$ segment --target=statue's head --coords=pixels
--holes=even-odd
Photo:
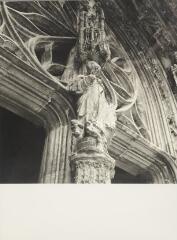
[[[88,61],[86,66],[87,68],[87,70],[88,74],[92,74],[97,75],[99,72],[100,74],[101,69],[100,65],[94,61]]]

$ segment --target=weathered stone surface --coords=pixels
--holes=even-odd
[[[82,2],[74,1],[31,1],[22,3],[18,2],[1,2],[0,9],[0,105],[5,108],[19,115],[45,127],[47,133],[39,179],[40,183],[57,183],[72,182],[72,175],[75,182],[80,183],[110,183],[113,175],[115,165],[134,175],[149,173],[155,183],[173,183],[177,181],[177,79],[176,60],[177,42],[177,31],[176,24],[177,18],[175,1],[155,0],[127,0],[87,0]]]

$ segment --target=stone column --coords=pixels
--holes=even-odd
[[[101,148],[95,139],[91,137],[86,137],[78,141],[77,146],[77,152],[72,155],[71,158],[71,164],[72,170],[75,174],[74,179],[75,183],[111,183],[111,178],[113,178],[114,174],[115,160],[111,158],[107,152],[102,149]]]

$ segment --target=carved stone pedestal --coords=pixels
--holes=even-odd
[[[96,139],[89,137],[80,140],[77,145],[77,153],[73,154],[71,157],[71,167],[73,171],[74,175],[74,179],[75,183],[89,183],[87,184],[94,183],[111,183],[111,179],[115,176],[114,175],[115,160],[110,157],[108,153],[104,152],[99,146],[99,143],[96,143]]]

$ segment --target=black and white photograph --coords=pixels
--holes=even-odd
[[[23,0],[0,0],[0,240],[147,240],[177,240],[176,224],[177,220],[177,48],[177,0],[41,0],[37,1]]]
[[[1,1],[0,14],[0,183],[68,183],[85,184],[110,183],[114,184],[125,183],[131,184],[176,183],[177,179],[177,27],[177,0],[94,0],[72,1],[59,1]]]

